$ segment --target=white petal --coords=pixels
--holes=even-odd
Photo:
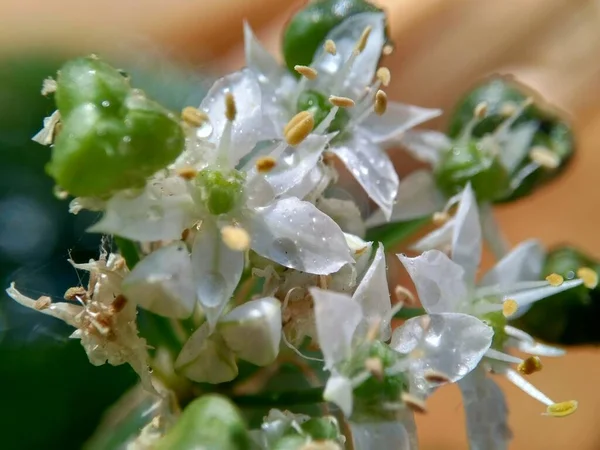
[[[335,272],[347,263],[353,262],[343,233],[336,223],[310,203],[293,198],[287,198],[279,200],[264,208],[257,209],[252,219],[252,249],[262,256],[278,263],[284,266],[314,274],[327,274]]]
[[[246,62],[247,67],[255,74],[259,83],[266,85],[279,85],[287,70],[281,65],[275,59],[262,45],[254,34],[248,22],[244,21],[244,46]]]
[[[179,318],[185,318],[191,315],[197,302],[189,253],[185,244],[179,241],[157,250],[144,258],[123,281],[122,288],[124,295],[138,305],[152,312],[166,317]]]
[[[518,245],[508,254],[503,258],[488,272],[484,276],[479,284],[481,286],[492,286],[497,285],[501,288],[508,287],[513,284],[520,281],[532,281],[540,278],[545,257],[545,252],[539,241],[535,240],[528,240]]]
[[[78,326],[74,318],[83,310],[83,306],[63,302],[55,303],[51,303],[49,307],[42,309],[36,308],[36,301],[20,293],[15,287],[15,283],[13,281],[6,291],[7,295],[25,307],[39,311],[44,314],[57,318],[74,327]]]
[[[315,53],[312,66],[320,73],[319,77],[341,75],[343,83],[343,90],[328,93],[328,94],[357,96],[367,86],[371,84],[381,53],[385,40],[385,15],[381,13],[360,13],[349,17],[330,31],[326,38],[334,41],[337,49],[336,55],[328,54],[321,46]],[[371,26],[371,32],[365,48],[356,58],[348,74],[339,73],[342,67],[351,56],[358,40],[367,26]]]
[[[416,450],[416,447],[411,446],[411,440],[408,432],[403,423],[399,421],[379,422],[357,423],[349,421],[353,444],[353,448],[358,449],[373,449]]]
[[[442,193],[438,190],[433,176],[431,172],[426,170],[419,170],[412,173],[400,181],[397,194],[389,222],[399,222],[406,221],[426,216],[440,210],[445,206],[446,200]],[[383,211],[379,210],[367,219],[367,227],[373,227],[388,222]]]
[[[508,424],[508,410],[504,395],[499,387],[485,372],[483,368],[477,368],[458,382],[462,394],[466,417],[469,446],[470,450],[506,450],[512,437]]]
[[[391,307],[389,291],[386,273],[386,260],[383,245],[380,243],[370,266],[353,294],[352,299],[361,305],[364,317],[369,323],[379,320],[383,320],[380,327],[380,336],[377,337],[382,341],[389,341],[391,334],[390,315]]]
[[[244,253],[232,250],[224,244],[216,225],[207,219],[203,224],[194,241],[191,260],[196,284],[196,291],[199,301],[203,307],[209,323],[213,326],[221,314],[224,307],[232,295],[240,279],[244,266]]]
[[[333,146],[330,150],[337,155],[373,201],[380,207],[385,217],[389,219],[391,217],[393,205],[398,191],[399,181],[396,171],[388,155],[377,145],[364,135],[356,134],[350,140],[344,141],[339,145]]]
[[[500,160],[509,173],[512,173],[526,156],[530,148],[534,136],[539,127],[539,123],[535,121],[531,121],[511,128],[501,142],[502,149],[499,153]]]
[[[410,246],[410,249],[419,252],[424,252],[430,250],[437,250],[448,253],[451,248],[454,231],[455,219],[451,219],[436,229],[427,234]]]
[[[411,130],[405,132],[396,139],[392,140],[392,144],[400,144],[415,158],[419,160],[430,164],[435,168],[442,154],[446,151],[451,148],[452,142],[444,133],[428,130]]]
[[[359,304],[347,295],[323,290],[316,288],[308,288],[314,301],[315,317],[318,338],[320,347],[325,360],[325,367],[330,370],[335,364],[344,360],[350,356],[353,336],[358,326],[363,321],[363,313]]]
[[[107,202],[105,213],[101,220],[89,228],[89,232],[112,234],[143,242],[179,239],[183,230],[191,225],[194,221],[194,204],[192,199],[188,194],[157,196],[147,189],[138,196],[132,197],[124,192],[118,193]]]
[[[429,370],[441,373],[447,376],[450,382],[458,381],[476,367],[481,359],[489,349],[493,338],[493,329],[475,317],[466,314],[452,313],[430,314],[427,319],[416,317],[408,320],[400,327],[394,331],[390,347],[402,353],[418,349],[418,356],[410,356],[411,360],[410,367],[411,374],[423,388],[428,388],[423,375]]]
[[[356,236],[365,236],[366,229],[359,206],[353,200],[349,200],[334,198],[321,197],[316,199],[315,204],[319,209],[333,219],[341,228],[346,233],[350,233]]]
[[[264,366],[273,362],[278,355],[281,338],[282,321],[281,316],[281,304],[279,300],[271,297],[248,301],[234,309],[221,319],[218,324],[217,329],[230,349],[240,358],[259,366]]]
[[[261,109],[261,90],[256,78],[248,68],[226,76],[216,81],[207,94],[199,107],[209,115],[212,132],[209,138],[211,142],[217,145],[220,140],[227,121],[225,113],[225,96],[229,91],[233,96],[235,101],[237,114],[233,122],[229,156],[231,165],[235,166],[241,157],[250,152],[261,137],[261,128],[263,124],[263,115]]]
[[[452,246],[452,260],[462,266],[465,271],[464,279],[468,285],[472,285],[475,280],[476,273],[480,263],[482,247],[481,230],[479,219],[478,207],[473,190],[469,182],[464,188],[459,207],[455,217],[455,225]]]
[[[464,282],[464,269],[450,259],[442,252],[435,250],[430,250],[417,257],[411,258],[401,255],[397,255],[410,275],[416,287],[422,305],[429,313],[458,312],[461,308],[461,304],[467,301],[467,288]]]
[[[485,202],[480,204],[480,217],[483,239],[492,251],[497,261],[498,260],[504,258],[510,249],[508,242],[506,240],[494,215],[492,203]]]
[[[361,132],[367,133],[372,140],[378,144],[382,144],[388,147],[394,144],[402,144],[407,145],[413,142],[419,146],[419,139],[413,136],[412,142],[410,135],[407,137],[402,135],[408,130],[418,125],[441,115],[442,111],[439,109],[431,109],[395,102],[389,102],[386,111],[383,115],[371,114],[360,124]],[[441,143],[441,137],[437,135],[425,135],[424,138],[429,138],[429,141],[423,141],[420,145],[427,145],[435,143]]]
[[[59,112],[60,111],[56,110],[49,116],[43,119],[43,128],[31,139],[34,141],[46,146],[52,144],[54,139],[56,126],[59,122],[61,117]]]
[[[333,374],[328,380],[324,390],[323,397],[325,400],[335,404],[339,407],[346,417],[350,417],[353,409],[353,388],[350,380],[342,375]]]
[[[177,372],[196,382],[204,382],[216,384],[233,380],[238,375],[238,370],[233,353],[227,347],[217,334],[210,336],[209,325],[206,323],[196,330],[184,345],[175,362],[175,368]]]

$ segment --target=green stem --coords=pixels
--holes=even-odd
[[[367,230],[366,237],[367,241],[381,242],[387,250],[391,250],[392,248],[405,241],[429,223],[431,219],[429,215],[425,217],[419,218],[404,222],[391,223],[372,228]]]
[[[125,260],[129,269],[132,270],[136,264],[140,261],[140,257],[136,246],[133,241],[118,236],[114,236],[114,241],[118,248],[121,255]]]
[[[400,319],[404,319],[404,320],[420,316],[426,314],[426,311],[422,308],[403,308],[393,316],[395,317],[393,318]]]
[[[232,397],[231,400],[239,406],[257,406],[280,407],[286,407],[296,405],[321,403],[324,402],[323,397],[323,387],[318,387],[297,391],[289,391],[267,392],[257,394],[237,396]]]

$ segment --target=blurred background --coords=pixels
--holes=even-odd
[[[98,238],[84,233],[85,227],[96,219],[93,214],[69,216],[66,203],[52,197],[52,183],[43,170],[50,151],[30,140],[52,109],[52,102],[40,95],[41,82],[70,57],[94,52],[132,74],[135,84],[172,109],[198,104],[212,77],[243,66],[242,19],[247,19],[265,45],[275,53],[286,18],[304,2],[288,0],[105,0],[101,2],[20,0],[3,0],[0,4],[0,246],[0,279],[5,287],[11,280],[33,297],[45,294],[60,299],[66,288],[79,283],[76,272],[65,262],[70,253],[77,262],[97,256]],[[494,73],[513,74],[571,117],[579,147],[573,163],[561,178],[521,201],[497,208],[499,220],[512,243],[536,236],[549,246],[569,242],[600,258],[600,197],[597,182],[600,160],[600,2],[595,0],[381,0],[374,3],[387,9],[395,51],[384,62],[392,71],[392,82],[387,92],[393,100],[449,110],[463,94],[483,77]],[[55,320],[27,311],[3,297],[0,301],[0,435],[3,449],[78,449],[95,428],[104,409],[136,381],[129,367],[91,366],[77,341],[68,341],[70,330]],[[511,413],[510,420],[515,436],[511,449],[600,449],[600,432],[595,422],[600,413],[600,352],[593,346],[574,347],[565,358],[545,361],[545,370],[533,376],[533,383],[555,400],[579,399],[579,412],[559,421],[539,415],[543,406],[503,381]],[[448,386],[434,395],[428,403],[430,412],[418,418],[421,445],[424,450],[467,449],[461,400],[457,389]],[[445,129],[445,115],[431,126]]]

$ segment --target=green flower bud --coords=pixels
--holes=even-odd
[[[297,103],[297,112],[306,111],[310,111],[313,115],[315,123],[315,127],[319,125],[326,117],[329,113],[333,106],[326,96],[314,90],[306,90],[299,95]],[[331,123],[327,130],[329,132],[339,131],[343,129],[350,120],[349,114],[344,108],[339,108],[334,119]]]
[[[304,65],[309,66],[318,47],[323,44],[328,33],[345,19],[356,14],[366,12],[382,12],[381,9],[364,0],[318,0],[309,2],[306,6],[293,16],[288,23],[284,32],[282,45],[285,62],[290,71],[298,77],[298,73],[293,69],[297,65]]]
[[[155,450],[177,450],[198,449],[202,448],[224,450],[246,450],[251,448],[250,440],[244,420],[236,407],[227,399],[218,395],[210,394],[197,399],[188,405],[175,425],[156,445]]]
[[[237,206],[242,196],[245,178],[243,173],[235,170],[230,171],[225,174],[218,170],[207,168],[199,172],[196,179],[196,183],[200,190],[201,200],[206,206],[210,213],[214,215],[219,215],[228,213]]]
[[[296,434],[294,435],[288,435],[284,436],[276,441],[271,448],[274,450],[301,450],[311,440],[307,437]]]
[[[63,127],[53,147],[51,160],[45,169],[59,185],[74,196],[103,196],[118,190],[143,186],[146,178],[173,161],[182,151],[184,144],[184,135],[177,119],[160,105],[148,99],[141,92],[131,91],[120,104],[120,111],[108,114],[102,107],[91,102],[83,103],[72,110],[63,123]]]
[[[483,151],[478,145],[478,141],[472,139],[464,144],[456,143],[449,151],[445,151],[435,172],[438,187],[449,197],[460,192],[470,180],[478,201],[489,201],[497,199],[505,193],[509,185],[509,178],[507,172],[496,155]]]
[[[340,429],[337,420],[332,416],[326,416],[324,417],[314,417],[305,422],[301,425],[301,429],[306,433],[310,435],[313,440],[337,440],[340,436]]]

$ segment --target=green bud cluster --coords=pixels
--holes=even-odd
[[[207,168],[199,172],[195,181],[200,193],[201,200],[212,215],[217,215],[226,214],[232,210],[238,205],[243,193],[243,188],[245,180],[245,175],[241,172],[236,170],[232,170],[225,173],[217,169]]]

